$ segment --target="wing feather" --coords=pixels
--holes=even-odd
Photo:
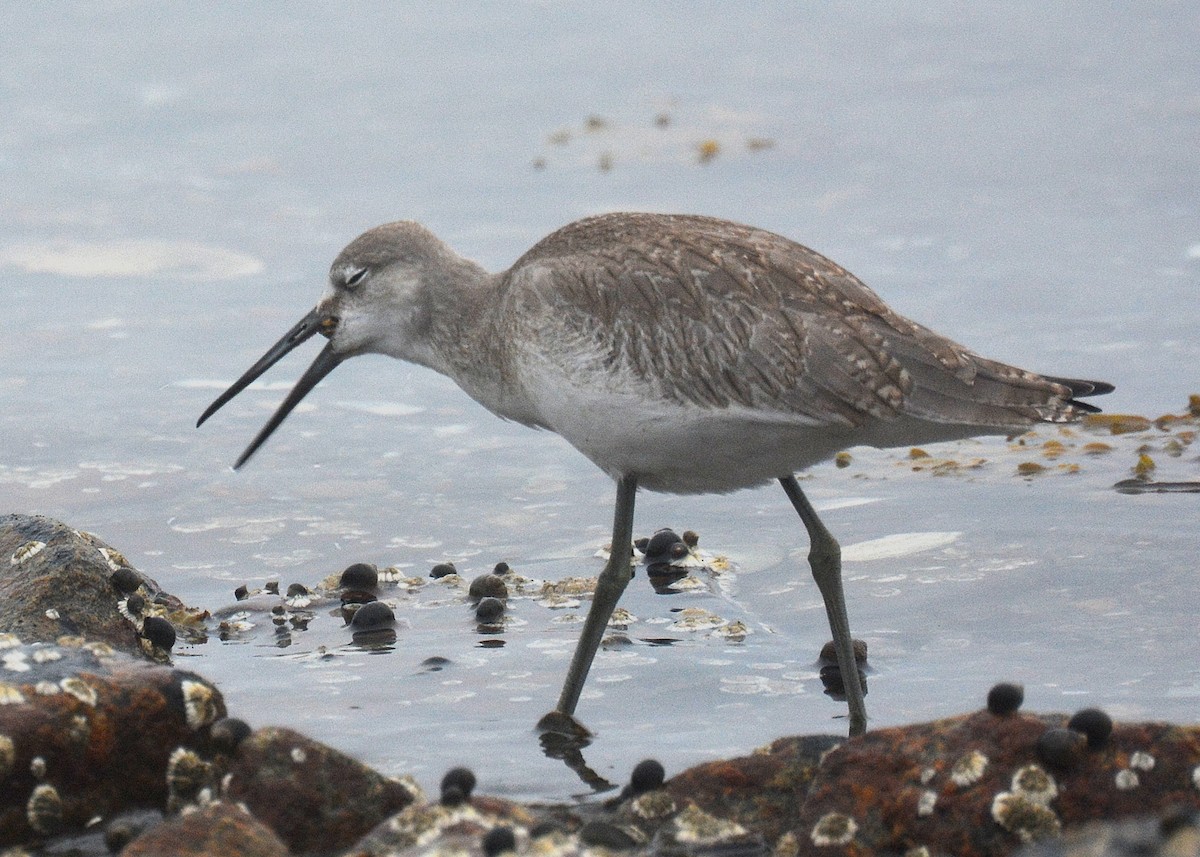
[[[639,385],[644,396],[699,408],[718,409],[742,406],[772,417],[848,427],[904,415],[937,422],[1003,427],[1072,419],[1081,408],[1070,402],[1071,386],[984,358],[891,310],[873,291],[847,271],[809,249],[772,233],[709,218],[625,214],[603,215],[566,226],[534,247],[508,273],[503,287],[520,329],[506,332],[514,338],[535,337],[541,357],[571,368],[567,375],[624,389]]]

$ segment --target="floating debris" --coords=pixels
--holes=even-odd
[[[697,146],[697,159],[699,163],[704,164],[708,163],[715,159],[722,149],[718,141],[714,139],[707,139],[700,142]]]
[[[1145,431],[1151,428],[1154,424],[1147,418],[1139,415],[1098,413],[1100,414],[1084,414],[1080,422],[1087,429],[1107,429],[1111,434],[1116,435]]]
[[[471,581],[468,591],[468,597],[477,601],[484,598],[489,598],[505,600],[509,597],[508,588],[503,578],[493,573],[488,573],[477,577]]]

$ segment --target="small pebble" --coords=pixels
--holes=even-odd
[[[131,593],[137,590],[141,583],[140,576],[130,568],[123,567],[113,572],[110,576],[110,581],[114,587],[120,592],[125,593]]]
[[[430,578],[439,579],[453,574],[457,574],[457,570],[453,563],[440,563],[433,566],[429,574]]]
[[[452,769],[445,774],[441,782],[441,804],[445,806],[455,806],[469,800],[476,783],[476,777],[470,769],[463,767],[458,767]]]
[[[232,754],[241,742],[251,734],[251,729],[246,722],[238,718],[225,717],[215,722],[210,728],[210,739],[214,749],[227,755]]]
[[[499,599],[507,599],[508,595],[507,587],[503,579],[497,575],[489,573],[479,576],[472,580],[468,592],[468,597],[476,600],[489,597]]]
[[[131,614],[138,615],[142,613],[145,607],[145,601],[142,596],[135,594],[130,594],[126,600],[126,611]]]
[[[1040,760],[1049,767],[1064,772],[1076,766],[1081,757],[1087,739],[1082,733],[1074,730],[1062,728],[1051,728],[1042,733],[1035,745],[1035,750]]]
[[[247,585],[240,585],[234,590],[235,599],[239,601],[244,600],[248,598],[249,592]]]
[[[176,642],[176,631],[169,621],[160,617],[150,616],[144,619],[141,633],[144,638],[163,650],[170,651]]]
[[[378,584],[378,571],[376,566],[364,563],[354,563],[343,570],[339,582],[339,589],[370,590],[376,588]]]
[[[647,537],[641,537],[633,540],[633,547],[645,554],[650,539]]]
[[[498,826],[491,829],[482,839],[482,849],[486,857],[495,857],[505,852],[511,852],[516,850],[516,838],[512,828],[505,826]]]
[[[1111,717],[1101,710],[1096,708],[1087,708],[1079,711],[1068,721],[1068,728],[1082,733],[1086,736],[1088,748],[1097,749],[1103,746],[1112,732],[1113,724]]]
[[[686,530],[682,533],[681,537],[684,543],[690,548],[696,548],[699,540],[699,534],[692,530]]]
[[[298,583],[294,583],[289,585],[286,591],[286,597],[296,597],[310,594],[308,588],[302,584]]]
[[[450,665],[452,662],[450,659],[443,656],[431,656],[422,661],[420,665],[421,669],[426,672],[434,672],[439,671]]]
[[[355,611],[350,623],[354,631],[370,631],[393,626],[395,622],[395,616],[391,607],[380,601],[374,601],[363,605]]]
[[[511,572],[511,568],[507,562],[500,561],[494,567],[493,574],[500,575],[504,575]]]
[[[264,586],[265,591],[270,594],[277,595],[279,594],[279,581],[267,581]]]
[[[987,710],[998,717],[1014,713],[1019,709],[1024,700],[1024,691],[1023,686],[1015,683],[1002,682],[992,686],[987,695]]]
[[[485,623],[495,623],[500,620],[504,613],[505,609],[505,605],[503,601],[498,598],[492,597],[487,597],[480,600],[475,610],[476,619],[480,622]]]
[[[865,665],[867,661],[868,649],[867,645],[864,640],[856,639],[852,639],[852,645],[855,661],[860,666]],[[822,648],[819,655],[819,661],[836,665],[838,661],[835,643],[829,640]]]

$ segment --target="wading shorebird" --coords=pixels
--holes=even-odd
[[[823,256],[782,236],[748,226],[701,216],[613,213],[572,222],[540,241],[505,272],[493,274],[457,254],[419,223],[404,221],[378,226],[353,240],[332,263],[327,290],[313,309],[201,415],[199,425],[299,344],[319,332],[329,341],[236,463],[244,464],[311,389],[343,360],[363,353],[382,353],[433,369],[449,377],[484,407],[503,418],[556,432],[612,477],[617,485],[611,556],[602,572],[554,714],[572,717],[606,625],[632,574],[629,552],[637,487],[672,493],[722,493],[778,479],[810,536],[809,564],[825,605],[848,701],[850,735],[865,731],[866,714],[841,582],[840,548],[802,491],[793,474],[854,445],[894,447],[1024,431],[1041,423],[1067,423],[1098,409],[1077,399],[1112,391],[1108,383],[1044,376],[987,359],[895,313],[861,281]]]

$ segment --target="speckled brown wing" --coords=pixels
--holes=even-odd
[[[1070,389],[1040,376],[982,358],[965,348],[893,312],[861,281],[823,256],[773,233],[703,217],[623,214],[591,218],[566,226],[531,249],[509,272],[505,298],[520,307],[513,315],[546,350],[545,330],[559,333],[547,356],[593,379],[600,374],[635,382],[661,400],[706,408],[754,408],[765,421],[774,418],[851,427],[904,415],[939,422],[1002,427],[1071,418]]]

